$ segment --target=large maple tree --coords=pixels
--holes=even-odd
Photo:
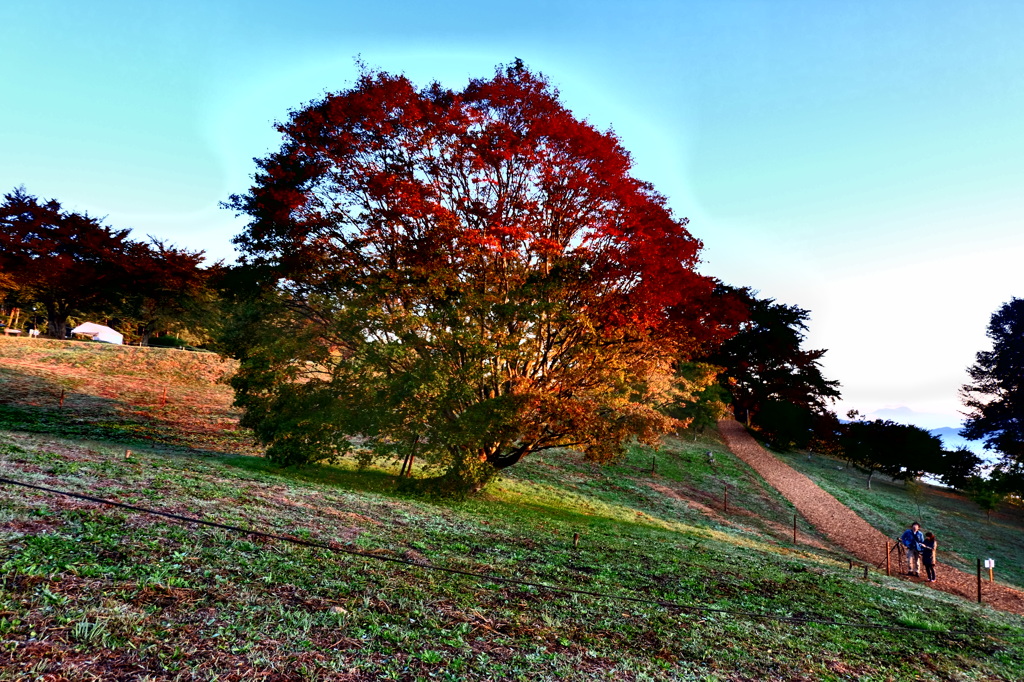
[[[436,83],[419,89],[403,76],[365,70],[352,89],[325,97],[297,111],[277,127],[284,139],[281,149],[261,161],[252,188],[229,204],[251,220],[237,241],[249,286],[261,293],[243,303],[227,345],[242,362],[234,383],[246,420],[279,462],[323,460],[355,449],[365,455],[415,455],[442,470],[439,480],[474,487],[531,452],[556,447],[575,447],[596,462],[613,458],[630,438],[652,443],[679,423],[656,409],[678,395],[671,367],[729,336],[736,321],[718,312],[713,280],[695,272],[701,245],[651,185],[631,177],[631,159],[613,133],[600,131],[571,115],[547,81],[518,62],[455,92]]]

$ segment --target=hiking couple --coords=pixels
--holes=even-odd
[[[936,547],[937,543],[934,535],[930,532],[922,534],[919,523],[915,521],[900,537],[900,541],[906,549],[908,565],[908,575],[919,576],[921,564],[924,565],[927,575],[927,582],[934,582],[936,578],[935,571]]]

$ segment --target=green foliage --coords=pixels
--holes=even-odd
[[[820,362],[826,350],[809,350],[802,348],[810,312],[797,306],[777,303],[772,299],[759,299],[751,289],[724,287],[725,294],[735,299],[748,309],[749,320],[742,325],[739,333],[727,340],[708,358],[709,362],[726,368],[727,385],[734,399],[734,411],[738,419],[752,423],[759,411],[769,404],[787,403],[815,413],[824,413],[829,403],[840,397],[839,382],[825,379],[821,372]],[[795,415],[789,413],[787,421],[791,422]]]
[[[991,520],[991,513],[997,510],[1006,498],[1006,493],[1000,487],[998,480],[974,476],[969,479],[965,488],[966,495],[982,510],[986,512],[986,516]]]
[[[908,495],[913,501],[917,507],[917,518],[921,517],[922,513],[922,505],[926,499],[926,495],[923,483],[919,479],[908,478],[904,480],[904,486]]]
[[[158,347],[180,347],[189,346],[190,344],[178,337],[167,334],[169,335],[153,336],[149,337],[148,345]]]
[[[840,443],[846,459],[869,474],[867,483],[869,490],[873,473],[880,472],[893,478],[903,480],[918,478],[925,472],[941,470],[944,455],[941,440],[920,427],[896,423],[889,420],[855,421],[844,425]]]
[[[221,346],[241,361],[233,383],[247,424],[268,447],[268,456],[281,463],[331,461],[355,449],[387,461],[414,455],[436,473],[435,490],[475,489],[531,453],[563,447],[576,448],[598,463],[615,459],[633,439],[650,444],[681,425],[658,410],[680,393],[671,376],[672,365],[714,345],[732,332],[732,320],[715,306],[715,281],[695,271],[700,245],[652,187],[629,176],[630,158],[615,137],[573,117],[544,78],[516,63],[455,93],[435,84],[418,90],[405,77],[367,71],[351,89],[310,104],[278,127],[285,139],[281,149],[263,160],[250,192],[232,198],[231,206],[251,221],[236,239],[244,265],[230,277],[246,282]]]
[[[1021,379],[1024,374],[1024,299],[1013,298],[993,314],[986,332],[993,345],[992,350],[978,352],[975,364],[968,369],[972,382],[962,387],[962,395],[969,414],[961,435],[972,440],[984,440],[986,448],[1001,453],[1005,464],[1024,464],[1024,383]],[[1024,486],[1015,492],[1024,493]]]
[[[723,369],[717,366],[694,362],[679,363],[676,369],[675,378],[679,390],[668,405],[663,408],[666,413],[696,433],[704,433],[707,429],[712,428],[729,413],[730,395],[719,382],[719,377]]]

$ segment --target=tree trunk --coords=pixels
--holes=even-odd
[[[67,315],[53,314],[48,315],[48,330],[50,335],[54,338],[63,340],[68,337]]]
[[[873,477],[874,471],[875,470],[871,470],[868,475],[867,482],[867,489],[871,491],[871,478]]]
[[[496,469],[501,470],[517,464],[530,450],[530,446],[525,445],[504,453],[499,451],[487,456],[486,461],[492,465]]]
[[[47,311],[47,315],[49,334],[57,339],[63,340],[68,337],[68,328],[67,321],[69,313],[66,306],[55,300],[44,301],[44,305]]]
[[[411,446],[409,451],[404,459],[402,467],[398,478],[407,478],[411,477],[411,472],[419,439],[419,435],[417,434]]]

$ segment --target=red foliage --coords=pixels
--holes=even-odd
[[[484,451],[532,443],[547,447],[571,443],[599,449],[598,441],[607,440],[613,450],[628,433],[650,435],[671,425],[641,400],[650,380],[674,361],[715,345],[732,333],[737,320],[715,295],[715,281],[694,271],[701,246],[651,185],[631,177],[631,158],[612,132],[601,132],[567,111],[545,79],[517,64],[455,92],[436,83],[418,91],[404,76],[364,72],[355,87],[312,104],[278,127],[285,139],[281,151],[263,160],[251,193],[233,198],[233,206],[253,219],[237,241],[249,266],[270,270],[308,307],[312,292],[370,311],[359,334],[347,341],[351,354],[374,326],[456,355],[475,343],[492,368],[479,376],[479,400],[520,395],[516,415],[521,428]],[[341,333],[324,333],[337,348]]]
[[[0,273],[6,274],[7,286],[21,305],[41,304],[47,311],[50,333],[58,338],[66,338],[68,317],[75,315],[101,315],[105,318],[136,319],[148,332],[157,318],[179,316],[183,302],[195,297],[198,290],[204,288],[211,271],[200,268],[204,253],[175,248],[156,241],[146,243],[130,240],[128,229],[116,230],[87,215],[65,209],[54,199],[42,201],[19,188],[6,195],[0,206]]]

